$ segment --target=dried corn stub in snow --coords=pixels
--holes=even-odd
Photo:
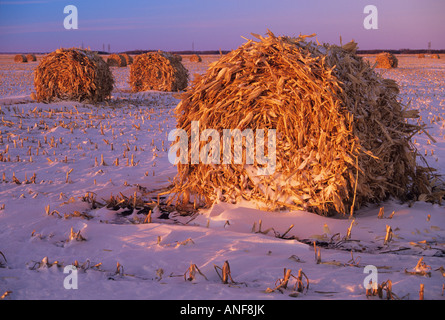
[[[236,202],[242,199],[255,200],[263,208],[273,210],[285,208],[311,211],[319,214],[328,215],[336,212],[347,213],[353,208],[369,202],[381,201],[391,196],[402,199],[428,188],[429,181],[423,171],[417,170],[414,151],[410,138],[420,127],[406,123],[405,117],[412,114],[403,110],[397,99],[398,87],[394,81],[384,79],[363,59],[355,54],[357,45],[352,42],[342,47],[316,44],[307,41],[307,35],[296,38],[278,37],[269,32],[267,37],[255,35],[258,41],[250,40],[211,65],[202,77],[197,77],[182,98],[176,109],[178,128],[186,131],[191,136],[192,121],[199,121],[201,130],[216,129],[223,138],[223,129],[275,129],[277,134],[276,149],[276,170],[273,174],[260,176],[253,169],[262,165],[255,161],[252,165],[242,164],[200,164],[179,163],[171,200],[179,202],[189,199],[193,194],[207,206],[216,200]],[[201,140],[200,149],[209,142]],[[192,148],[188,146],[189,160]]]

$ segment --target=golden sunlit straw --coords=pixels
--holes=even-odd
[[[178,172],[172,189],[170,201],[185,202],[192,195],[198,195],[205,200],[203,205],[209,206],[217,200],[234,203],[243,200],[255,200],[260,209],[277,210],[284,208],[309,211],[324,215],[351,212],[369,202],[381,201],[391,197],[403,200],[424,193],[435,199],[431,191],[429,172],[416,165],[416,149],[409,139],[422,128],[407,122],[406,117],[417,117],[417,112],[407,111],[398,99],[399,89],[395,80],[382,78],[367,61],[356,54],[357,43],[351,42],[341,47],[334,45],[318,45],[308,41],[308,36],[293,38],[275,35],[270,31],[266,37],[254,35],[258,40],[248,42],[211,64],[204,75],[196,77],[189,89],[181,95],[182,99],[176,109],[178,127],[191,136],[191,121],[199,121],[200,126],[217,130],[221,138],[224,129],[275,129],[279,134],[276,143],[276,171],[269,175],[258,175],[252,169],[263,166],[255,161],[254,165],[234,164],[203,164],[177,163]],[[208,141],[201,141],[198,146],[203,147]],[[192,147],[188,147],[189,159]]]
[[[20,63],[24,63],[28,62],[28,61],[25,55],[21,54],[18,54],[14,56],[14,62]]]
[[[37,61],[37,59],[35,55],[33,54],[27,54],[26,57],[27,60],[33,62],[33,61]]]
[[[111,54],[107,59],[107,64],[111,67],[126,67],[127,65],[127,60],[125,57],[125,56],[118,54]]]
[[[388,52],[384,52],[382,53],[381,53],[376,56],[376,60],[377,68],[384,68],[388,69],[393,68],[397,68],[398,66],[398,60],[394,54]]]
[[[129,55],[124,53],[125,54],[121,54],[122,58],[123,56],[126,62],[126,66],[127,64],[128,66],[132,64],[133,62],[133,57]]]
[[[113,89],[114,81],[112,74],[108,66],[103,59],[94,52],[74,48],[70,49],[59,49],[43,57],[34,73],[34,86],[36,91],[33,97],[39,102],[49,102],[55,100],[71,100],[80,101],[99,102],[109,98]]]
[[[176,56],[165,52],[158,52],[156,53],[147,53],[136,56],[133,63],[130,68],[130,78],[129,82],[133,92],[136,92],[149,90],[172,91],[174,92],[184,90],[188,84],[188,72]]]
[[[190,56],[189,60],[192,62],[202,62],[202,59],[198,54],[194,54]]]

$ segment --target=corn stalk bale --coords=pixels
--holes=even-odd
[[[190,61],[193,62],[202,62],[202,58],[197,54],[194,54],[190,56]]]
[[[188,84],[188,71],[178,59],[174,55],[164,52],[151,52],[136,56],[133,63],[130,68],[130,84],[133,92],[152,90],[167,91],[180,91],[185,89]]]
[[[127,54],[121,54],[121,56],[123,56],[126,62],[126,65],[131,65],[133,62],[133,57]]]
[[[67,49],[61,48],[43,57],[38,66],[34,72],[34,85],[36,92],[35,99],[40,102],[42,101],[47,102],[54,100],[69,100],[93,102],[99,102],[109,98],[113,89],[114,81],[112,74],[106,62],[98,55],[94,52],[75,48]]]
[[[393,68],[397,68],[398,66],[398,60],[395,55],[392,54],[388,52],[383,52],[379,54],[376,57],[377,68],[386,68],[388,69]]]
[[[440,56],[437,54],[432,54],[431,57],[433,59],[440,59]]]
[[[186,131],[191,138],[191,121],[199,121],[199,130],[214,129],[220,134],[222,147],[223,129],[276,129],[276,169],[272,175],[256,176],[256,168],[262,166],[255,160],[253,165],[247,165],[243,154],[243,164],[223,164],[190,164],[192,146],[189,140],[188,155],[189,163],[178,163],[170,200],[179,203],[193,196],[202,200],[202,204],[209,206],[216,201],[236,202],[242,200],[254,200],[261,208],[270,210],[285,209],[305,210],[324,215],[330,215],[337,212],[344,214],[367,203],[381,201],[390,197],[409,199],[430,188],[427,172],[417,167],[415,149],[410,139],[420,128],[406,122],[405,116],[410,115],[398,101],[398,84],[378,74],[368,62],[356,54],[356,44],[352,42],[342,47],[327,44],[319,45],[307,41],[305,35],[295,38],[276,36],[269,30],[267,38],[255,34],[258,40],[250,40],[238,48],[211,64],[204,75],[196,78],[188,89],[181,96],[181,102],[176,106],[177,127]],[[200,141],[199,151],[208,142]]]
[[[425,54],[421,53],[419,54],[417,54],[417,58],[421,59],[419,58],[425,58]]]
[[[28,61],[37,61],[37,59],[35,55],[33,54],[27,54],[26,57]]]
[[[111,54],[107,59],[107,64],[112,67],[125,67],[127,66],[127,62],[125,57],[123,55],[119,54]]]
[[[19,63],[24,63],[28,62],[28,61],[25,55],[21,54],[18,54],[14,56],[14,62]]]

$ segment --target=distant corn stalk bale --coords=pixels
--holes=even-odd
[[[183,59],[181,55],[177,54],[174,54],[174,55],[177,59],[177,60],[182,62]]]
[[[42,58],[38,66],[34,72],[34,85],[36,92],[34,96],[37,101],[43,101],[48,102],[54,100],[71,100],[93,102],[99,102],[109,98],[113,89],[114,81],[112,74],[106,62],[96,53],[91,51],[73,48],[71,49],[59,49],[49,54]]]
[[[305,210],[324,215],[346,213],[365,204],[381,201],[390,198],[411,199],[423,194],[431,195],[431,184],[426,170],[416,164],[416,150],[410,139],[419,129],[418,125],[410,124],[405,119],[417,117],[417,112],[405,110],[398,100],[399,89],[397,83],[378,74],[367,61],[356,54],[356,43],[352,42],[342,46],[319,45],[306,41],[307,35],[298,38],[278,37],[269,32],[267,37],[254,35],[258,40],[251,40],[213,63],[201,77],[197,77],[185,92],[176,108],[177,128],[185,131],[192,138],[192,120],[198,122],[200,130],[213,129],[218,132],[223,146],[224,131],[228,129],[251,130],[265,129],[264,138],[269,129],[276,129],[276,170],[266,175],[259,175],[256,169],[264,167],[264,162],[256,159],[252,164],[246,163],[247,151],[247,137],[243,143],[243,163],[235,163],[233,159],[224,164],[222,155],[215,164],[191,163],[192,142],[188,142],[188,163],[177,163],[177,170],[169,200],[177,204],[187,203],[192,199],[199,205],[211,206],[215,201],[236,202],[246,200],[253,200],[263,209],[276,210],[284,209]],[[209,142],[200,140],[198,149],[203,151]]]
[[[377,68],[384,68],[388,69],[393,68],[397,68],[398,66],[398,60],[394,54],[387,52],[383,52],[379,54],[376,57]]]
[[[190,61],[193,62],[202,62],[202,58],[197,54],[194,54],[190,56]]]
[[[188,71],[178,59],[174,55],[164,52],[152,52],[136,56],[133,63],[130,68],[130,84],[133,92],[152,90],[167,91],[180,91],[185,89],[188,84]]]
[[[425,58],[425,54],[421,53],[419,54],[417,54],[417,58],[421,59],[419,58]]]
[[[21,54],[18,54],[14,56],[14,62],[19,63],[24,63],[28,62],[28,61],[25,55]]]
[[[433,59],[440,59],[440,58],[439,54],[432,54],[431,57]]]
[[[126,65],[131,65],[133,62],[133,57],[128,54],[121,54],[124,58],[126,62]]]
[[[127,62],[126,58],[122,55],[118,54],[111,54],[107,59],[107,64],[112,67],[125,67],[127,66]]]
[[[26,57],[28,61],[37,61],[37,59],[35,55],[33,54],[27,54]]]

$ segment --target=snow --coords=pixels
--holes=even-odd
[[[377,266],[379,283],[391,279],[393,292],[401,299],[418,299],[420,283],[425,285],[425,299],[444,299],[442,289],[445,279],[439,268],[445,265],[445,206],[423,202],[403,203],[393,200],[361,208],[355,213],[350,240],[343,240],[352,221],[349,217],[324,217],[302,211],[270,212],[259,210],[253,201],[235,204],[218,203],[191,216],[184,216],[172,211],[167,220],[158,207],[152,211],[152,223],[143,223],[146,214],[122,215],[122,210],[116,211],[102,207],[94,208],[84,197],[89,192],[99,202],[121,193],[129,198],[135,193],[149,200],[155,191],[167,187],[177,171],[168,160],[168,132],[175,127],[174,108],[179,101],[175,94],[151,91],[131,95],[125,81],[129,68],[112,69],[118,80],[112,102],[95,106],[71,101],[46,104],[32,102],[29,97],[33,85],[25,78],[20,91],[14,88],[16,82],[3,81],[0,102],[2,116],[0,150],[10,162],[0,162],[0,175],[5,175],[5,181],[0,177],[0,251],[7,261],[0,254],[0,296],[7,291],[6,299],[142,299],[205,300],[380,299],[365,295],[365,265]],[[411,98],[411,108],[418,109],[436,143],[432,143],[424,133],[416,136],[416,145],[432,167],[443,174],[445,166],[445,65],[443,61],[400,57],[398,70],[380,71],[399,82],[404,103]],[[292,289],[295,279],[291,278],[287,289],[266,293],[267,289],[276,287],[285,267],[296,277],[300,268],[309,278],[309,290],[296,294]],[[64,282],[69,273],[63,270],[77,261],[77,289],[65,289]],[[230,265],[231,275],[235,283],[223,284],[215,270],[215,266],[222,267],[226,260]],[[413,271],[421,257],[430,268],[430,276],[408,274],[404,270]],[[184,275],[194,263],[206,278],[197,273],[193,281],[184,281]],[[202,71],[216,57],[206,57],[200,68],[185,61],[187,67]],[[321,249],[321,263],[316,262],[313,241]],[[392,240],[384,244],[387,224],[392,228]],[[14,72],[10,64],[1,64],[3,74]],[[377,217],[381,206],[385,210],[382,220]],[[70,240],[71,230],[82,236]],[[28,183],[35,172],[35,183]],[[13,175],[20,183],[14,183]]]

